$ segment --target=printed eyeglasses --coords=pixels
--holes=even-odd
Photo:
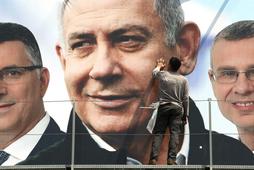
[[[25,73],[31,71],[32,71],[36,69],[40,69],[43,67],[40,65],[35,65],[31,66],[15,67],[8,67],[1,70],[0,71],[0,81],[1,81],[7,84],[15,84],[21,82],[22,82],[23,78],[22,78]]]

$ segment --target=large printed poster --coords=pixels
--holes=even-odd
[[[149,164],[149,153],[142,155],[143,151],[151,147],[150,143],[143,139],[149,135],[143,122],[147,122],[152,115],[154,107],[150,105],[156,100],[152,100],[156,86],[152,80],[148,83],[147,78],[152,76],[152,69],[148,69],[150,74],[145,73],[146,68],[151,68],[151,62],[144,59],[149,51],[149,56],[154,55],[154,67],[156,63],[157,56],[164,53],[155,51],[161,44],[153,44],[143,56],[135,52],[146,47],[151,38],[155,41],[163,37],[154,37],[144,28],[130,27],[128,21],[135,22],[140,15],[131,15],[132,19],[124,17],[128,11],[128,7],[132,8],[132,0],[120,3],[118,1],[119,12],[114,7],[114,2],[104,2],[85,3],[80,0],[67,4],[65,10],[71,14],[66,15],[66,21],[60,19],[61,7],[63,0],[1,0],[0,5],[0,22],[11,22],[20,24],[26,27],[34,34],[39,46],[44,67],[48,68],[50,76],[48,87],[43,98],[45,110],[56,122],[62,131],[71,134],[72,123],[88,128],[85,132],[76,127],[76,132],[92,138],[82,143],[83,139],[81,135],[76,138],[79,142],[74,144],[82,146],[81,150],[90,143],[97,144],[104,149],[96,151],[90,156],[91,147],[80,159],[76,157],[74,162],[67,158],[55,164],[127,164]],[[187,147],[183,152],[187,158],[186,164],[192,164],[199,165],[210,164],[209,154],[199,161],[193,155],[198,154],[192,148],[196,147],[200,150],[207,148],[207,154],[209,150],[209,133],[205,129],[215,131],[226,136],[214,134],[214,155],[224,155],[226,159],[230,154],[237,153],[238,143],[239,150],[252,158],[246,158],[246,162],[235,162],[236,165],[252,165],[254,146],[254,111],[253,106],[254,76],[254,52],[251,48],[252,41],[243,45],[244,49],[240,48],[242,44],[237,45],[231,49],[234,50],[239,46],[239,52],[235,53],[220,52],[220,56],[232,53],[232,57],[245,57],[249,64],[236,60],[239,65],[234,65],[233,60],[227,65],[225,74],[233,74],[236,79],[223,86],[224,90],[219,90],[220,86],[215,85],[209,80],[213,75],[216,82],[223,71],[215,70],[210,78],[208,73],[209,69],[214,69],[211,63],[211,48],[215,37],[223,28],[237,21],[254,19],[252,0],[237,1],[231,0],[190,0],[181,2],[186,21],[191,21],[196,23],[200,30],[200,40],[195,67],[186,77],[189,83],[189,93],[191,98],[190,107],[190,115],[194,106],[194,102],[201,114],[202,118],[193,117],[188,120],[198,123],[204,121],[204,130],[200,131],[185,127],[184,136],[199,136],[200,138],[184,140]],[[106,29],[100,28],[100,24],[110,29],[124,22],[120,19],[125,19],[127,30],[121,29],[99,39]],[[220,153],[218,143],[229,142],[234,141],[224,151],[232,147],[232,152]],[[214,164],[233,165],[232,161],[214,157]],[[97,60],[86,57],[95,51],[94,56],[100,50],[104,51],[104,56]],[[91,13],[83,18],[76,17],[81,12],[86,4]],[[167,151],[159,157],[158,164],[167,164]],[[114,48],[118,47],[123,52],[107,51],[109,38]],[[14,165],[25,160],[29,153],[27,155],[6,165]],[[112,74],[117,75],[112,78],[104,75],[103,68]],[[147,7],[140,8],[149,14],[149,8],[152,4],[147,3]],[[92,49],[101,40],[102,47],[96,50]],[[3,72],[0,72],[0,83],[4,82]],[[196,141],[205,140],[203,144],[198,143],[194,147]],[[132,66],[125,70],[123,65],[127,64]],[[75,112],[79,113],[74,122],[71,118],[75,117]],[[105,9],[96,8],[96,5],[100,6],[105,5]],[[100,9],[100,15],[91,12]],[[163,145],[168,146],[167,139],[163,140]],[[104,86],[95,84],[98,81],[103,82]],[[163,28],[157,27],[154,32],[163,30]],[[114,56],[114,60],[107,60],[110,55]],[[222,64],[224,59],[218,59],[217,63]],[[129,61],[123,57],[128,52]],[[222,102],[230,100],[231,106]],[[96,107],[88,104],[99,102]],[[231,50],[225,43],[225,51]],[[130,78],[123,79],[118,75],[123,75]],[[82,45],[86,45],[86,50],[81,50]],[[89,67],[94,67],[94,72],[89,71]],[[228,89],[231,82],[233,92]],[[67,29],[77,31],[71,34]],[[122,56],[115,61],[115,55]],[[119,60],[123,60],[122,64],[116,64]],[[88,77],[93,79],[88,85]],[[132,143],[142,143],[139,147]],[[254,34],[247,38],[253,40]],[[63,38],[67,34],[68,41]],[[93,161],[101,158],[101,162]],[[0,36],[0,51],[2,41]],[[0,65],[0,70],[6,67]],[[3,151],[6,145],[1,145]],[[208,137],[203,140],[202,135]],[[110,158],[104,160],[105,155]],[[33,164],[40,164],[39,160]],[[138,60],[136,54],[141,56]],[[104,152],[105,148],[110,154]],[[108,12],[111,7],[113,12]],[[228,93],[233,93],[229,98]],[[235,156],[232,160],[239,159]],[[248,83],[238,82],[242,80]],[[140,92],[142,87],[144,94]],[[69,49],[62,44],[68,45]],[[109,100],[115,101],[110,104]],[[67,138],[72,139],[70,134]],[[108,3],[112,3],[112,8]],[[110,21],[115,21],[111,25]],[[82,96],[86,96],[85,101]],[[116,151],[116,155],[111,154]],[[128,135],[132,136],[129,140]],[[71,13],[73,9],[77,10]]]

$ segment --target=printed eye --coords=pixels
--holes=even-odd
[[[114,40],[113,44],[114,44],[120,48],[120,49],[124,51],[131,52],[136,51],[143,47],[146,41],[144,37],[142,36],[129,36],[124,35],[120,36],[115,39]]]
[[[96,41],[93,39],[89,39],[91,38],[84,40],[73,43],[70,47],[71,47],[70,53],[71,51],[72,55],[73,56],[74,56],[78,58],[82,58],[88,56],[93,50],[96,44]]]
[[[2,76],[5,78],[17,78],[21,76],[24,72],[24,70],[22,69],[13,68],[11,69],[7,69],[2,71]]]
[[[254,80],[254,69],[249,69],[248,71],[247,69],[247,73],[246,71],[247,76],[250,80]]]
[[[71,49],[73,50],[81,48],[85,48],[93,46],[95,43],[91,41],[82,41],[74,43],[71,45]]]
[[[224,70],[226,71],[222,71],[219,73],[219,77],[226,77],[230,78],[231,77],[235,77],[237,74],[237,72],[233,70]]]

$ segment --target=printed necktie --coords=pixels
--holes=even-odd
[[[186,163],[186,159],[184,155],[180,154],[181,155],[177,156],[176,161],[177,165],[185,165]]]
[[[10,155],[4,151],[0,151],[0,165],[1,165],[8,159]]]

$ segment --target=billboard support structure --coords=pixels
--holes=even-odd
[[[209,145],[210,161],[209,159],[210,163],[210,170],[214,169],[212,168],[213,162],[213,157],[212,150],[213,152],[212,143],[212,123],[211,108],[211,103],[212,99],[210,98],[208,98],[208,102],[209,116]]]

